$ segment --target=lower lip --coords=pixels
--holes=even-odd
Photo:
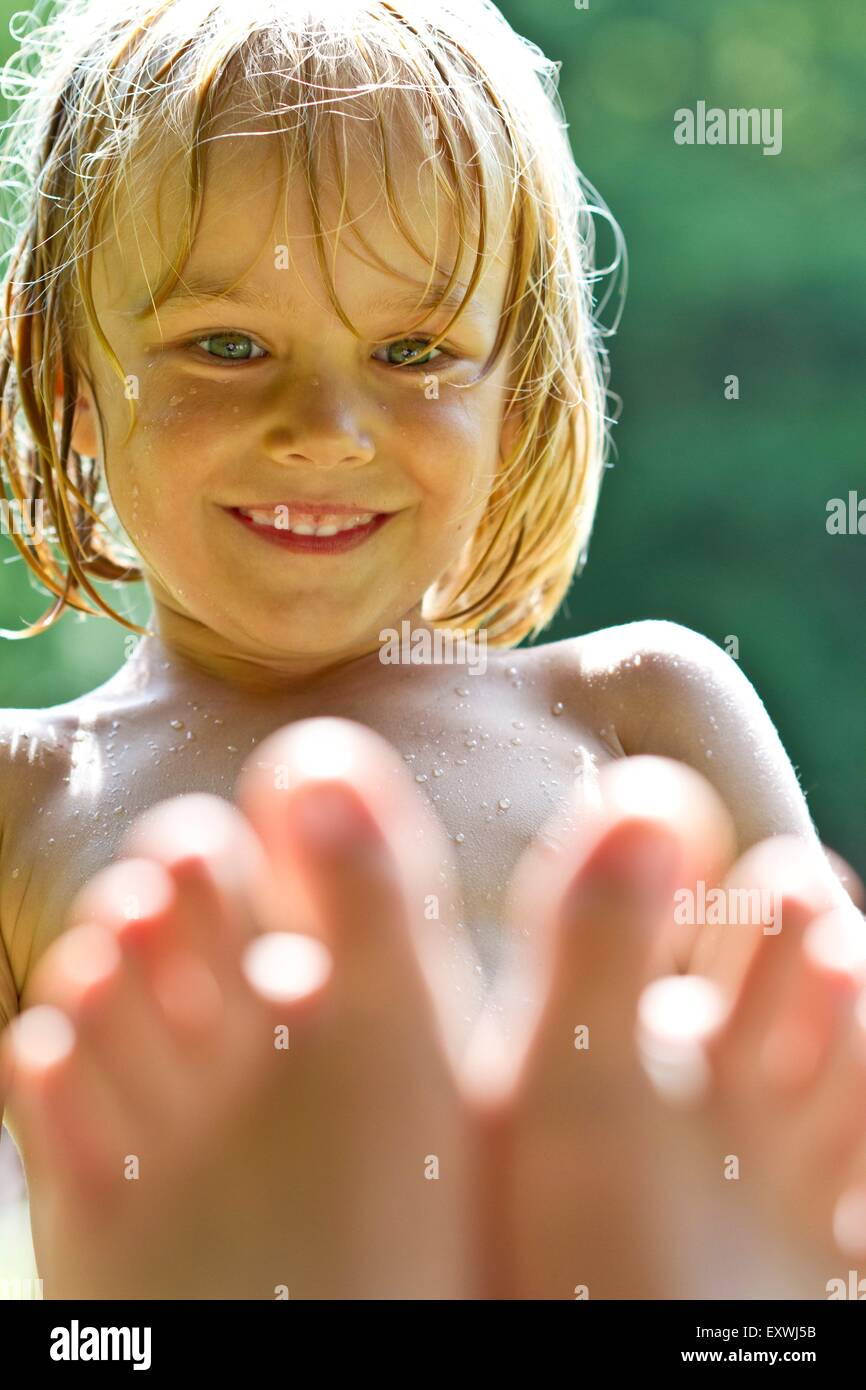
[[[320,554],[338,554],[358,547],[371,538],[395,513],[379,514],[367,524],[329,536],[301,535],[275,527],[258,525],[235,509],[229,509],[232,515],[249,530],[266,542],[294,552]]]

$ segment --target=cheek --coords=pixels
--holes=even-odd
[[[160,571],[170,556],[191,558],[202,553],[201,536],[205,513],[203,484],[181,451],[163,448],[165,440],[158,446],[136,431],[124,449],[115,451],[107,470],[108,487],[114,511],[134,546],[144,560]]]
[[[208,443],[216,432],[225,440],[227,428],[195,382],[167,392],[159,391],[157,383],[148,380],[135,403],[135,424],[130,434],[127,401],[119,399],[106,414],[106,471],[112,498],[123,524],[134,519],[132,514],[149,522],[159,521],[184,508],[190,499],[204,495],[214,454]]]
[[[498,462],[498,430],[495,404],[472,391],[439,383],[439,399],[421,399],[397,421],[399,433],[406,445],[403,465],[411,474],[426,500],[439,504],[446,513],[465,507],[469,501],[478,502],[480,493],[485,498],[495,475]]]

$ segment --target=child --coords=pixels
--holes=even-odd
[[[44,502],[47,536],[18,548],[55,601],[35,633],[66,609],[111,613],[92,581],[145,578],[153,603],[149,626],[120,672],[91,694],[52,709],[6,711],[2,739],[3,876],[0,996],[7,1117],[24,1156],[38,1268],[48,1297],[614,1297],[822,1291],[857,1238],[860,1127],[850,1117],[863,1069],[855,1004],[862,963],[861,920],[827,864],[793,770],[761,701],[735,664],[704,637],[671,623],[640,622],[533,649],[512,649],[549,623],[586,551],[604,463],[606,365],[592,298],[592,195],[574,167],[557,102],[555,67],[484,2],[303,5],[170,0],[154,12],[133,3],[72,5],[28,39],[41,60],[11,139],[29,179],[7,277],[2,363],[2,459],[12,496]],[[775,892],[786,927],[680,925],[670,912],[674,887],[722,884]],[[485,641],[483,670],[381,659],[393,632],[435,645],[455,622]],[[720,1225],[753,1240],[767,1266],[749,1277],[716,1239]],[[742,1156],[742,1185],[722,1180],[730,1155]],[[692,1109],[670,1104],[688,1086]]]

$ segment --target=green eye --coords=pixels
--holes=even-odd
[[[266,354],[245,335],[229,331],[222,333],[203,337],[196,340],[196,345],[223,344],[225,349],[225,354],[221,351],[211,352],[208,347],[203,347],[203,351],[221,361],[244,361],[255,360],[252,352],[257,352],[262,356]]]
[[[221,333],[209,335],[194,340],[194,345],[200,348],[208,356],[222,362],[237,361],[246,362],[268,355],[245,334],[226,331]],[[428,339],[424,338],[405,338],[389,344],[384,348],[388,365],[406,365],[409,370],[427,366],[446,354],[439,348],[432,348],[412,361],[413,353],[420,353]]]
[[[388,364],[393,365],[399,365],[409,359],[429,340],[421,338],[405,338],[386,345],[385,350],[388,355]],[[429,353],[419,357],[414,361],[408,361],[409,368],[425,366],[436,360],[430,355],[434,352],[441,356],[443,352],[438,348],[432,348]],[[397,359],[390,355],[394,352],[398,353]]]

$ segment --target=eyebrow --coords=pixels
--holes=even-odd
[[[257,290],[252,286],[224,284],[208,280],[192,278],[175,287],[156,311],[150,298],[129,312],[135,322],[154,317],[163,309],[199,302],[210,304],[222,302],[260,309],[270,312],[282,310],[288,320],[294,316],[294,308],[290,305],[280,305],[273,295]],[[418,293],[412,290],[373,297],[365,307],[369,310],[391,311],[431,309],[437,306],[452,311],[460,307],[467,289],[462,283],[458,283],[443,297],[444,285],[434,285],[419,298]],[[462,316],[484,323],[488,315],[483,303],[474,296],[466,305]]]

